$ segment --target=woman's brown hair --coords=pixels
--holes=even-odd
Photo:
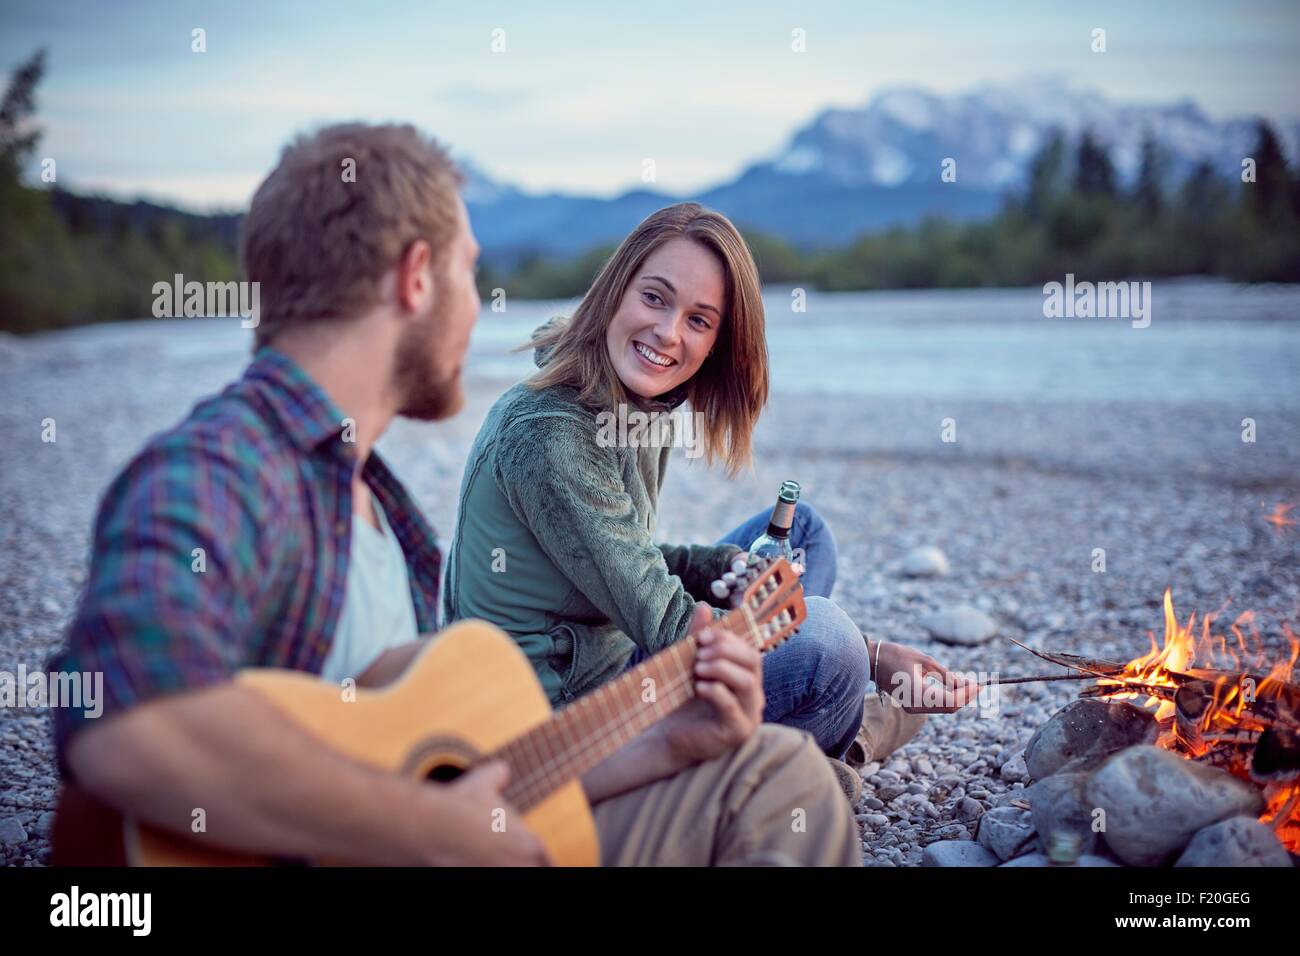
[[[548,325],[533,337],[532,346],[551,350],[547,363],[528,382],[536,390],[561,383],[579,388],[579,400],[588,405],[611,408],[630,399],[610,359],[606,342],[607,329],[629,286],[647,257],[664,243],[682,237],[698,243],[716,255],[723,267],[725,296],[721,326],[712,352],[686,386],[691,409],[703,413],[705,461],[723,460],[732,475],[751,462],[751,433],[768,396],[768,357],[765,338],[765,317],[757,268],[745,241],[727,217],[691,201],[662,208],[642,221],[607,260],[570,319]]]

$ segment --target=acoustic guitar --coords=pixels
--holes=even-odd
[[[373,766],[436,784],[452,780],[480,761],[500,759],[510,767],[505,797],[542,841],[553,860],[562,865],[598,865],[598,834],[579,777],[694,696],[693,670],[698,644],[691,635],[554,713],[528,659],[505,633],[482,621],[464,621],[437,634],[394,682],[381,688],[341,690],[340,686],[300,671],[263,668],[241,670],[234,679],[256,691],[331,748]],[[227,865],[260,866],[284,861],[227,851],[122,816],[74,787],[62,789],[53,835],[55,864],[163,866]],[[806,617],[802,588],[788,561],[759,562],[741,573],[729,600],[733,608],[714,624],[749,640],[762,653],[774,648],[792,634]],[[189,829],[189,818],[178,821],[177,832]],[[309,861],[347,864],[347,860]]]

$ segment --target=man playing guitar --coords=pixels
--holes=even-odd
[[[261,283],[256,355],[242,377],[148,443],[111,485],[99,507],[86,590],[50,671],[104,673],[104,717],[55,709],[56,748],[64,780],[135,820],[223,848],[278,857],[345,860],[361,864],[530,864],[547,862],[541,842],[517,817],[497,827],[508,772],[502,762],[483,762],[448,784],[434,786],[369,766],[332,749],[233,677],[244,667],[283,667],[369,687],[386,684],[403,672],[435,627],[441,559],[431,527],[372,447],[395,417],[443,420],[463,407],[462,365],[480,304],[473,276],[478,251],[459,192],[460,177],[444,151],[410,127],[347,124],[296,139],[258,190],[246,218],[243,257],[249,281]],[[860,858],[855,820],[820,752],[806,734],[759,721],[764,704],[758,651],[733,634],[709,626],[709,610],[696,608],[696,698],[583,775],[605,864],[791,863],[856,866]],[[200,807],[207,824],[201,832],[190,825]]]

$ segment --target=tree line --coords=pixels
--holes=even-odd
[[[20,173],[36,150],[40,134],[33,124],[36,90],[45,70],[43,51],[17,68],[0,103],[0,330],[26,332],[151,315],[154,283],[179,273],[211,282],[240,279],[237,251],[238,215],[203,216],[145,202],[124,203],[102,198],[82,196],[55,187],[33,188],[22,184]]]
[[[1093,280],[1206,274],[1246,282],[1300,282],[1300,175],[1289,166],[1272,126],[1261,120],[1257,126],[1251,181],[1237,182],[1204,162],[1180,183],[1170,183],[1168,158],[1149,135],[1143,145],[1139,173],[1130,187],[1122,185],[1105,147],[1086,132],[1072,149],[1062,135],[1054,135],[1032,160],[1027,185],[987,221],[958,223],[940,217],[865,235],[841,249],[801,250],[775,236],[742,227],[766,282],[829,290],[1037,285],[1070,274]],[[15,70],[0,105],[0,331],[26,332],[151,315],[154,283],[179,273],[205,282],[238,280],[238,214],[197,215],[146,202],[127,203],[23,184],[21,175],[40,141],[34,124],[35,92],[46,66],[42,51]],[[485,266],[477,279],[485,299],[498,287],[515,299],[580,297],[615,246],[607,244],[561,260],[533,254],[507,270]]]
[[[1006,197],[1000,211],[989,220],[963,223],[938,217],[865,235],[842,249],[802,251],[779,238],[743,228],[765,282],[832,291],[910,288],[950,288],[1041,285],[1070,273],[1094,281],[1203,275],[1245,282],[1300,282],[1300,170],[1291,169],[1271,124],[1258,120],[1247,181],[1240,183],[1202,161],[1180,182],[1171,182],[1168,156],[1149,134],[1143,142],[1138,172],[1130,188],[1123,186],[1105,147],[1085,131],[1072,150],[1062,134],[1053,134],[1032,160],[1025,189]],[[613,246],[606,246],[565,262],[537,258],[508,273],[488,273],[483,284],[525,299],[580,296]]]

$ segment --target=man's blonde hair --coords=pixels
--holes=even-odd
[[[264,345],[286,328],[303,322],[347,318],[368,310],[378,301],[380,280],[399,260],[411,243],[424,238],[430,245],[439,267],[455,233],[462,177],[442,145],[421,135],[413,126],[346,123],[298,136],[284,149],[279,162],[258,188],[243,224],[242,256],[248,280],[259,283],[260,309],[255,346]]]

